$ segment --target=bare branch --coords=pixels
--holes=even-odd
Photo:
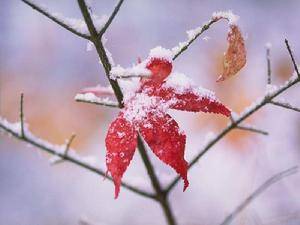
[[[288,40],[286,39],[285,38],[285,43],[290,56],[295,70],[299,78],[300,76],[300,75],[297,64],[293,55],[293,53],[289,44]]]
[[[106,23],[100,31],[98,35],[99,37],[100,39],[106,31],[107,29],[110,25],[117,14],[121,6],[124,1],[125,0],[119,0],[119,1],[115,7],[114,10],[110,16]]]
[[[219,225],[227,225],[231,223],[242,211],[261,194],[265,191],[271,186],[284,178],[294,174],[298,172],[298,167],[296,166],[276,174],[267,180],[260,186],[250,195],[229,215],[225,218],[225,220]]]
[[[290,104],[285,102],[275,101],[270,101],[271,104],[282,107],[288,109],[293,110],[297,112],[300,112],[300,108],[298,108],[294,106],[293,106]]]
[[[271,49],[271,45],[272,44],[268,43],[266,45],[266,52],[267,68],[267,77],[268,75],[267,84],[269,84],[270,86],[271,82],[271,55],[270,53]]]
[[[24,126],[24,114],[23,109],[24,95],[25,94],[21,93],[20,102],[20,115],[21,131],[21,136],[24,137],[25,137]]]
[[[39,12],[53,21],[69,31],[76,35],[88,40],[90,40],[90,36],[86,34],[84,34],[78,31],[66,24],[61,19],[57,18],[49,13],[46,9],[42,8],[42,7],[37,5],[31,1],[29,0],[20,0],[22,1],[26,4],[33,8],[35,10]]]
[[[65,154],[65,147],[61,146],[54,145],[42,139],[38,138],[28,131],[27,130],[25,138],[22,136],[19,128],[15,128],[14,124],[8,122],[0,117],[0,129],[1,129],[18,139],[34,146],[53,155],[55,155],[65,159],[65,160],[70,162],[97,174],[103,177],[107,177],[112,182],[112,178],[106,174],[103,170],[92,165],[85,161],[73,151],[66,155]],[[140,195],[148,198],[156,200],[155,194],[154,195],[124,182],[122,182],[122,186],[127,189]]]
[[[264,135],[268,135],[269,134],[268,132],[254,127],[249,125],[239,125],[235,128],[238,129],[248,131]]]
[[[102,99],[96,96],[91,93],[88,93],[84,94],[78,94],[75,96],[75,100],[78,102],[81,102],[93,104],[104,106],[115,108],[119,108],[119,106],[118,102],[106,99]]]

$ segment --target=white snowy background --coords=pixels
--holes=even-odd
[[[228,29],[226,22],[220,22],[215,25],[193,44],[190,49],[175,61],[174,70],[183,72],[201,86],[213,90],[224,103],[238,112],[264,93],[267,79],[266,74],[265,43],[271,42],[273,83],[278,85],[284,82],[292,72],[292,66],[284,44],[284,38],[288,38],[294,50],[296,57],[300,59],[299,26],[298,17],[300,1],[258,0],[249,1],[227,0],[182,1],[178,0],[126,0],[120,11],[106,35],[108,47],[116,63],[128,68],[140,58],[146,58],[150,49],[158,45],[169,48],[186,39],[185,31],[198,26],[209,19],[214,11],[230,9],[240,16],[239,24],[246,38],[248,61],[246,66],[239,75],[222,83],[214,83],[221,71],[222,56],[226,48],[226,33]],[[56,144],[62,144],[73,132],[77,134],[74,145],[80,154],[94,157],[105,169],[105,153],[104,140],[109,123],[117,115],[117,110],[75,102],[73,97],[83,87],[107,83],[103,69],[98,63],[95,51],[87,51],[87,41],[77,37],[50,21],[18,0],[6,1],[0,0],[0,115],[12,121],[18,120],[19,94],[24,91],[26,120],[32,132]],[[153,225],[165,223],[159,204],[122,189],[118,200],[113,200],[114,188],[111,182],[69,163],[64,163],[54,166],[49,165],[50,156],[0,133],[0,224],[12,225],[55,224],[77,224],[82,218],[96,225],[137,224]],[[247,122],[269,131],[269,137],[242,131],[235,131],[217,144],[189,173],[190,187],[183,194],[181,181],[171,193],[171,201],[178,223],[186,225],[217,224],[260,184],[275,173],[300,163],[300,114],[273,106],[267,106]],[[300,174],[296,174],[274,185],[251,205],[233,222],[237,225],[295,224],[300,224]],[[225,127],[228,121],[217,116],[174,111],[171,112],[187,135],[186,159],[191,159],[201,148],[212,133],[217,133]],[[123,179],[146,189],[152,190],[139,156],[137,152]],[[54,12],[59,12],[68,17],[80,18],[80,13],[75,0],[53,1],[39,0]],[[176,174],[152,156],[158,174],[165,185]],[[92,1],[93,11],[98,15],[109,14],[116,1]],[[299,87],[294,87],[281,97],[300,107]]]

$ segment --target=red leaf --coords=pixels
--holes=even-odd
[[[121,112],[117,118],[111,123],[105,140],[106,144],[107,151],[106,158],[106,163],[108,170],[113,178],[115,186],[115,198],[117,198],[120,190],[121,179],[129,164],[132,159],[134,153],[137,145],[137,133],[132,124],[125,119],[122,112]]]
[[[186,136],[180,131],[177,123],[170,115],[166,114],[162,117],[163,116],[157,116],[153,114],[149,114],[148,118],[139,126],[140,131],[145,140],[151,149],[160,160],[169,165],[181,176],[184,181],[184,190],[188,187],[189,183],[187,177],[187,171],[188,165],[184,158],[185,145],[186,141]]]
[[[148,69],[152,72],[151,80],[154,82],[159,83],[160,83],[171,73],[172,69],[172,63],[165,59],[161,58],[151,58],[146,67]]]
[[[166,87],[162,84],[160,87],[148,89],[148,94],[151,95],[160,97],[164,100],[170,102],[170,108],[186,111],[197,112],[201,111],[207,113],[211,113],[222,114],[228,117],[231,113],[231,111],[216,98],[212,93],[207,90],[203,91],[203,93],[195,88],[191,88],[181,93],[180,93],[175,89],[171,87]]]
[[[223,60],[223,71],[222,75],[218,78],[217,82],[219,81],[223,81],[230,77],[234,75],[242,69],[246,63],[246,51],[245,47],[244,40],[238,26],[234,25],[231,25],[230,28],[227,39],[229,44]]]

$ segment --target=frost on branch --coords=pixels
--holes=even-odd
[[[124,93],[124,107],[121,111],[118,116],[111,124],[105,140],[107,151],[106,162],[108,170],[111,174],[115,183],[115,198],[119,193],[121,179],[127,168],[133,156],[137,142],[138,133],[140,133],[150,148],[160,160],[173,168],[181,177],[184,181],[184,191],[188,186],[187,171],[188,165],[184,158],[186,137],[183,131],[181,131],[177,123],[167,112],[169,108],[197,112],[208,112],[219,113],[229,117],[231,111],[219,101],[212,92],[198,87],[188,78],[184,74],[172,73],[172,51],[158,47],[150,51],[149,57],[144,61],[137,65],[142,70],[148,70],[150,74],[149,78],[139,80],[139,84],[137,88]]]
[[[118,102],[112,100],[107,97],[103,98],[97,97],[94,93],[90,92],[89,92],[82,94],[78,94],[75,96],[75,100],[79,102],[84,102],[96,104],[101,105],[113,107],[118,107]]]

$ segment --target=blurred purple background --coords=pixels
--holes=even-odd
[[[186,39],[185,31],[198,26],[209,19],[214,11],[230,9],[240,17],[239,24],[245,36],[248,55],[247,65],[237,76],[223,83],[214,83],[221,71],[223,53],[226,49],[226,32],[228,28],[225,21],[215,25],[193,44],[190,49],[175,62],[174,70],[187,74],[198,84],[214,91],[221,100],[235,111],[240,112],[259,96],[264,94],[267,79],[266,72],[265,43],[272,42],[272,60],[273,84],[280,85],[292,74],[292,66],[284,44],[284,38],[288,38],[296,55],[300,60],[299,19],[300,0],[254,0],[250,1],[230,0],[162,0],[126,0],[106,35],[108,47],[116,63],[126,67],[137,61],[137,57],[146,58],[150,49],[158,45],[169,48]],[[95,51],[86,51],[87,41],[73,35],[18,0],[0,1],[0,115],[12,121],[18,120],[18,105],[20,93],[24,91],[26,120],[32,132],[54,143],[62,144],[73,132],[77,134],[73,147],[81,154],[94,156],[105,168],[105,153],[104,140],[108,125],[116,114],[116,110],[74,102],[73,97],[83,87],[107,83]],[[77,224],[82,217],[96,225],[134,224],[157,225],[165,222],[161,209],[156,203],[122,189],[118,200],[113,199],[113,186],[111,182],[69,163],[51,166],[48,161],[50,156],[0,133],[0,224],[12,225],[55,224]],[[217,224],[260,184],[275,173],[300,163],[300,114],[272,106],[267,106],[247,121],[269,131],[269,137],[242,131],[234,131],[215,146],[189,173],[190,187],[183,194],[181,182],[170,195],[175,214],[180,224],[190,225],[203,224]],[[297,174],[282,181],[272,187],[245,210],[233,224],[244,225],[288,224],[293,225],[300,224],[300,175]],[[191,159],[204,145],[208,133],[221,131],[229,121],[218,116],[173,111],[171,112],[187,135],[186,159]],[[150,185],[137,152],[123,179],[150,190]],[[69,17],[81,17],[76,1],[52,1],[38,0],[54,12],[60,12]],[[94,14],[110,14],[116,1],[95,1],[91,2]],[[160,177],[165,184],[176,174],[153,156],[153,161]],[[294,87],[281,97],[300,107],[299,87]],[[206,36],[210,37],[208,41],[201,39]]]

